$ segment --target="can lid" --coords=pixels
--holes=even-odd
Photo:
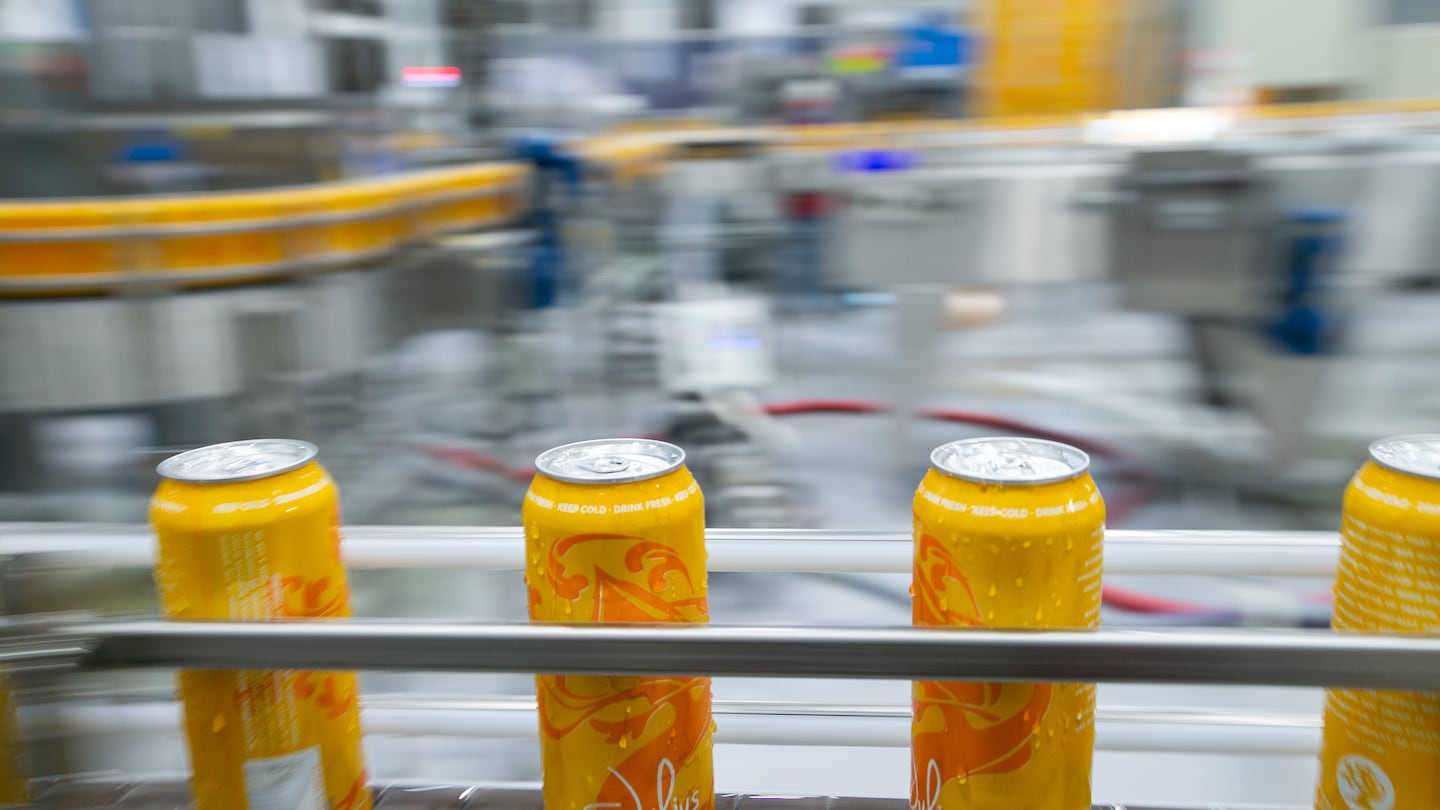
[[[618,438],[582,441],[555,447],[540,454],[536,460],[537,472],[552,479],[579,484],[605,484],[634,482],[659,477],[677,469],[683,465],[685,457],[684,451],[675,445],[660,441],[644,439]]]
[[[939,472],[958,478],[983,483],[1020,484],[1041,484],[1063,481],[1084,474],[1089,466],[1089,456],[1073,446],[1047,440],[1015,437],[984,437],[951,442],[935,449],[931,455],[932,466]]]
[[[1440,434],[1414,434],[1383,438],[1374,442],[1369,447],[1370,456],[1376,464],[1399,472],[1426,478],[1440,480]]]
[[[178,481],[194,483],[230,483],[263,479],[298,469],[313,460],[318,454],[318,448],[310,442],[288,439],[255,439],[216,444],[186,451],[162,461],[157,467],[157,471],[162,477]]]

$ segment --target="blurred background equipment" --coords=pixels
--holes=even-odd
[[[525,599],[507,550],[515,526],[538,452],[598,435],[652,438],[680,444],[705,495],[707,523],[768,562],[717,567],[709,597],[718,622],[909,623],[907,566],[874,534],[904,532],[929,448],[965,437],[1006,434],[1064,441],[1089,453],[1113,531],[1157,532],[1129,564],[1107,548],[1106,624],[1324,626],[1341,490],[1375,437],[1433,430],[1440,407],[1430,371],[1439,352],[1440,6],[1428,0],[892,0],[0,0],[0,587],[9,612],[155,613],[142,523],[158,460],[193,446],[280,435],[321,445],[354,537],[386,536],[354,577],[356,612],[370,617],[523,620]],[[1096,800],[1174,805],[1306,805],[1313,780],[1320,693],[1157,686],[1101,687]],[[717,776],[723,791],[900,797],[907,791],[900,683],[717,681]],[[376,779],[497,784],[534,779],[530,676],[367,672]],[[23,672],[11,679],[32,776],[139,774],[160,793],[186,770],[168,678],[149,672],[86,672],[52,682]],[[1166,541],[1174,530],[1214,532],[1192,543]]]

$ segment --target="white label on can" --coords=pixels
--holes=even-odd
[[[1350,810],[1392,810],[1395,803],[1395,792],[1391,780],[1379,765],[1365,757],[1358,755],[1346,755],[1339,760],[1336,770],[1336,779],[1341,796]]]
[[[311,747],[294,753],[273,757],[246,760],[243,767],[248,810],[326,810],[327,804],[320,762],[319,747]]]

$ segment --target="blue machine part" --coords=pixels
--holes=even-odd
[[[518,156],[534,165],[532,206],[523,221],[536,235],[529,248],[530,260],[522,271],[526,276],[518,281],[516,288],[523,291],[523,305],[535,309],[549,308],[557,303],[568,278],[567,258],[564,253],[560,233],[564,205],[579,199],[584,176],[584,162],[568,149],[567,139],[563,135],[528,135],[516,141],[515,150]]]
[[[1277,345],[1290,353],[1304,355],[1321,355],[1335,351],[1340,325],[1340,316],[1331,310],[1328,291],[1330,275],[1344,245],[1342,230],[1347,218],[1346,211],[1330,208],[1302,208],[1291,211],[1282,254],[1284,263],[1277,291],[1278,311],[1266,330]]]
[[[894,68],[899,71],[930,70],[938,68],[959,68],[968,64],[973,60],[974,49],[974,37],[967,32],[958,30],[949,25],[945,15],[930,15],[903,29],[893,57]]]
[[[165,163],[183,161],[186,156],[185,144],[179,139],[164,131],[150,131],[135,134],[115,153],[115,159],[122,163]]]
[[[861,150],[841,153],[834,160],[834,167],[840,171],[860,173],[869,173],[907,170],[917,165],[918,161],[916,153],[906,151],[874,149],[875,150]]]

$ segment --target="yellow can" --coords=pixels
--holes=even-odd
[[[668,443],[639,439],[583,441],[541,453],[522,511],[527,543],[527,583],[530,619],[540,622],[595,623],[707,622],[708,613],[703,501],[698,486],[684,464],[684,451]],[[598,807],[625,810],[709,810],[713,805],[711,689],[708,678],[539,675],[537,679],[545,807],[549,810],[581,810]]]
[[[914,625],[1007,628],[1095,628],[1099,626],[1105,508],[1082,451],[1056,442],[1016,438],[980,438],[942,445],[931,454],[932,467],[919,485],[913,503],[915,558],[912,589]],[[1090,779],[1094,740],[1094,684],[916,682],[913,687],[911,807],[929,810],[1087,810],[1091,806]]]
[[[8,677],[0,673],[0,804],[24,804],[31,800],[27,772],[24,761],[22,741],[17,726],[15,707]]]
[[[1344,496],[1341,530],[1342,546],[1334,593],[1333,627],[1337,632],[1410,633],[1440,633],[1440,605],[1433,595],[1440,586],[1440,438],[1439,434],[1387,438],[1370,445],[1370,459],[1353,477]],[[1440,694],[1335,688],[1326,692],[1320,774],[1315,806],[1324,810],[1432,810],[1440,805]]]
[[[318,450],[308,442],[268,439],[214,445],[180,454],[159,464],[163,480],[152,499],[149,514],[159,542],[155,576],[164,614],[169,619],[262,621],[295,618],[342,618],[350,616],[349,590],[341,557],[337,491],[327,472],[314,460]],[[288,671],[183,671],[178,678],[191,756],[193,786],[198,810],[270,808],[365,810],[371,807],[362,753],[357,684],[353,673]]]

